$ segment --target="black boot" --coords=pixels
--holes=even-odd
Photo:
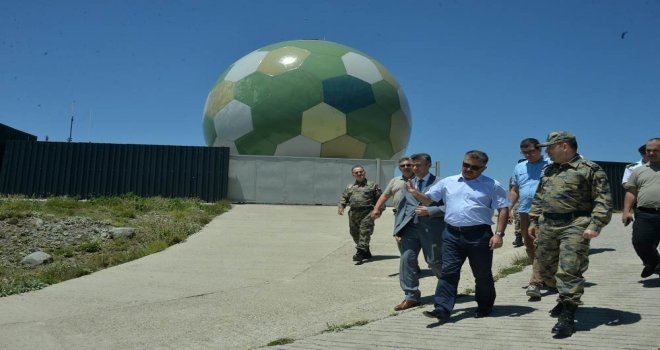
[[[356,262],[360,262],[363,260],[364,256],[364,254],[362,250],[360,249],[356,249],[356,253],[355,254],[352,258],[352,260]]]
[[[563,304],[560,302],[558,302],[556,306],[550,311],[550,316],[555,318],[560,316],[564,308]]]
[[[364,257],[365,259],[369,259],[372,258],[372,252],[371,254],[370,249],[368,246],[366,250],[364,253]]]
[[[571,336],[575,331],[575,313],[577,309],[577,305],[573,303],[567,302],[563,302],[563,309],[558,321],[552,329],[552,333],[558,338],[563,338]]]
[[[516,233],[515,236],[515,238],[512,244],[513,244],[514,247],[519,247],[524,245],[523,238],[522,240],[522,236],[520,233]]]

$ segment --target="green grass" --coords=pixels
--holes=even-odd
[[[526,267],[524,266],[530,265],[529,259],[526,254],[517,254],[514,258],[510,265],[510,266],[500,269],[494,276],[494,280],[496,281],[509,275],[522,271]]]
[[[18,196],[0,197],[0,219],[9,224],[17,224],[21,219],[32,217],[44,219],[49,218],[85,217],[98,222],[102,222],[117,227],[127,226],[136,228],[136,236],[128,238],[103,239],[99,237],[80,239],[72,243],[49,247],[42,250],[53,257],[53,263],[34,267],[23,266],[19,262],[22,257],[12,256],[4,242],[0,242],[0,297],[42,288],[46,286],[89,274],[99,270],[143,257],[163,250],[172,245],[185,241],[188,236],[198,231],[216,216],[230,209],[231,205],[226,201],[214,203],[204,203],[197,199],[163,198],[159,197],[143,198],[128,194],[116,197],[102,197],[88,200],[66,197],[54,197],[43,200],[34,200]],[[0,240],[6,238],[0,233]]]
[[[371,321],[365,320],[361,320],[350,323],[338,324],[327,324],[327,329],[322,332],[323,333],[338,332],[357,326],[362,326],[367,324]]]
[[[268,343],[267,346],[273,346],[289,344],[294,342],[295,340],[291,338],[280,338],[278,339],[277,339]]]
[[[526,254],[518,254],[512,259],[510,266],[500,269],[493,277],[495,282],[496,281],[503,278],[509,275],[522,271],[525,267],[530,264],[529,260]],[[474,288],[467,287],[463,290],[461,294],[472,294],[475,292]]]

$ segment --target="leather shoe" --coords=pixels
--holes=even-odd
[[[400,311],[419,306],[422,304],[418,301],[412,300],[404,300],[399,304],[394,307],[395,312],[396,311]]]
[[[645,266],[641,273],[641,277],[644,278],[648,277],[655,273],[655,268],[654,268],[650,266]]]
[[[481,318],[486,317],[490,315],[492,311],[492,308],[487,308],[489,309],[477,309],[475,312],[474,317],[477,318]]]
[[[424,311],[423,314],[427,317],[431,318],[435,318],[442,322],[447,321],[450,317],[450,316],[449,312],[448,312],[443,309],[439,308],[431,311]]]

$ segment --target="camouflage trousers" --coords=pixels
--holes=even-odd
[[[540,230],[538,234],[536,255],[539,265],[540,274],[544,282],[549,286],[556,284],[559,293],[557,301],[572,303],[578,305],[583,304],[580,300],[584,292],[584,285],[585,281],[583,274],[587,271],[589,263],[589,248],[590,240],[582,238],[582,234],[589,224],[590,217],[579,217],[572,220],[551,220],[541,217],[539,222]]]
[[[518,203],[516,203],[512,209],[514,228],[514,234],[517,236],[521,235],[520,215],[518,211]]]
[[[355,209],[351,208],[348,213],[350,234],[354,241],[357,249],[368,251],[369,247],[370,239],[374,229],[374,221],[370,218],[369,213],[371,212],[371,208],[363,209]]]

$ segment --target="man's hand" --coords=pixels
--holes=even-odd
[[[624,211],[622,214],[622,222],[624,226],[628,226],[632,221],[634,221],[632,213],[628,211]]]
[[[599,234],[600,233],[592,230],[587,229],[582,233],[583,238],[587,239],[591,239],[597,237]]]
[[[416,188],[414,183],[413,183],[412,179],[406,182],[406,190],[412,194],[414,195],[414,194],[418,192]]]
[[[530,224],[527,234],[534,240],[538,239],[537,238],[538,232],[539,231],[537,226],[533,224]]]
[[[416,215],[419,216],[429,216],[429,214],[428,207],[418,205],[415,210]]]
[[[489,246],[490,250],[493,250],[501,247],[503,243],[503,238],[495,234],[491,237],[491,238],[489,242]]]
[[[381,216],[381,212],[378,208],[374,208],[370,213],[370,218],[375,221],[377,219]]]
[[[344,208],[339,207],[338,210],[338,215],[343,215],[344,211]]]

